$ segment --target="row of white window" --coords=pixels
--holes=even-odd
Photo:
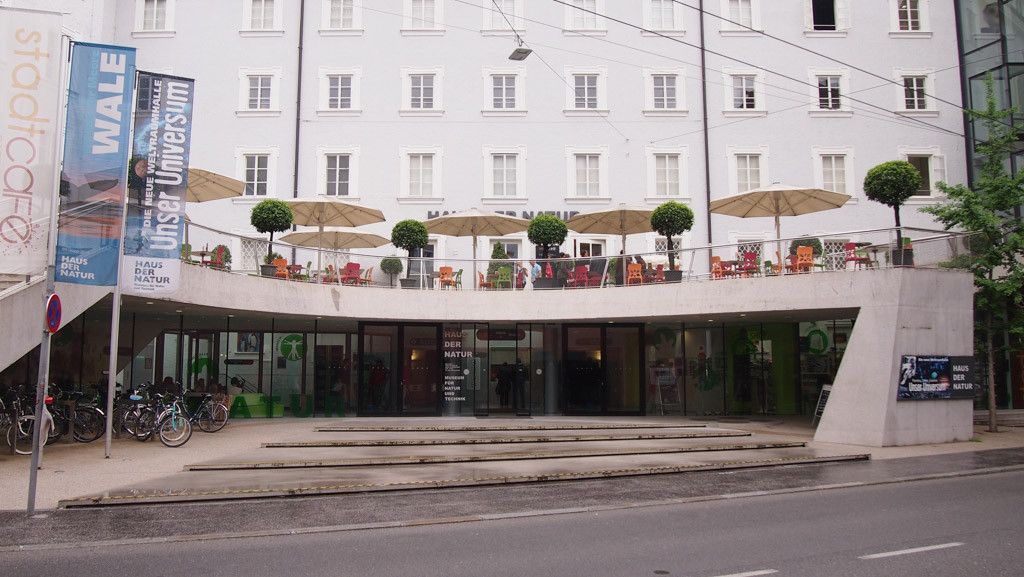
[[[527,146],[485,146],[482,151],[483,163],[482,201],[495,203],[527,201],[526,179]],[[401,180],[399,199],[410,202],[439,203],[444,200],[443,171],[444,151],[443,146],[401,146],[400,150]],[[609,181],[609,148],[605,146],[589,147],[566,147],[566,201],[605,202],[610,200]],[[689,200],[689,155],[687,146],[664,147],[648,146],[646,150],[646,201],[657,202],[668,199]],[[317,146],[317,193],[354,199],[360,198],[360,146]],[[855,196],[859,187],[855,180],[853,147],[811,147],[816,187]],[[274,197],[278,157],[277,146],[259,148],[238,146],[236,150],[237,174],[246,184],[245,197]],[[768,146],[727,146],[729,186],[730,193],[740,193],[770,184],[769,164],[770,156]],[[927,197],[938,194],[934,184],[946,181],[944,157],[937,146],[899,146],[896,153],[914,165],[923,176],[918,196]]]
[[[526,67],[483,67],[482,111],[487,115],[525,115],[527,111]],[[318,114],[322,116],[359,115],[362,110],[362,68],[320,67],[319,72]],[[444,67],[403,67],[400,114],[411,116],[441,116],[444,112]],[[601,113],[609,110],[608,88],[611,81],[605,66],[567,67],[563,70],[566,89],[564,112],[568,115]],[[768,106],[763,70],[726,67],[721,73],[724,90],[723,113],[727,116],[755,116],[768,114]],[[685,68],[644,68],[644,114],[652,116],[686,115],[687,111],[685,84],[687,79]],[[850,116],[856,106],[846,95],[851,94],[849,69],[808,69],[808,95],[811,114],[815,116]],[[258,69],[246,68],[239,71],[240,86],[238,112],[240,116],[280,115],[281,68]],[[897,69],[893,70],[895,110],[903,115],[934,116],[938,114],[934,98],[934,69]]]
[[[841,35],[851,27],[852,0],[804,0],[804,30],[811,35]],[[283,35],[283,12],[285,0],[241,0],[240,31],[254,35]],[[929,11],[931,0],[887,0],[890,17],[890,36],[930,37]],[[746,35],[763,31],[762,16],[765,0],[719,0],[719,17],[723,35]],[[481,32],[511,33],[513,29],[521,35],[526,32],[525,0],[479,0],[482,15]],[[321,0],[320,29],[323,34],[357,34],[363,31],[363,8],[365,0]],[[445,0],[402,0],[402,32],[410,34],[443,34]],[[140,36],[160,36],[174,34],[176,0],[136,0],[135,35]],[[563,27],[568,34],[602,34],[607,32],[607,23],[604,17],[607,0],[570,0],[565,7]],[[694,10],[671,0],[644,0],[642,7],[643,26],[648,31],[671,35],[684,33],[684,10]]]

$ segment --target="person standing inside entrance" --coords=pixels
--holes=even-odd
[[[526,405],[525,386],[528,379],[528,369],[523,363],[521,359],[517,359],[516,365],[513,370],[513,403],[514,409],[518,412],[523,412],[527,409]]]
[[[514,376],[514,368],[509,366],[507,362],[503,362],[501,366],[497,368],[497,373],[496,377],[497,382],[496,391],[499,397],[500,404],[502,408],[509,408],[509,399]]]

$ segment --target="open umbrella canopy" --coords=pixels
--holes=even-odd
[[[382,236],[360,229],[348,227],[332,227],[314,231],[296,231],[283,236],[280,240],[298,246],[326,248],[336,250],[359,248],[374,248],[388,244],[390,240]]]
[[[341,226],[352,227],[385,221],[384,215],[380,210],[345,201],[333,196],[319,195],[283,200],[291,207],[293,214],[293,223],[297,225],[314,226]]]
[[[470,209],[430,219],[422,222],[429,233],[451,236],[473,236],[473,273],[474,282],[478,281],[476,272],[477,246],[477,236],[503,236],[526,230],[529,225],[529,221],[517,217],[470,208]]]
[[[710,212],[746,218],[753,217],[774,217],[777,240],[781,238],[780,216],[797,216],[841,207],[852,196],[816,188],[787,185],[774,182],[772,185],[751,190],[741,194],[713,201],[709,207]],[[780,243],[778,250],[780,259],[782,251]]]
[[[245,183],[239,180],[198,168],[188,168],[188,174],[186,198],[186,202],[203,202],[240,196],[244,193]]]
[[[616,234],[621,235],[623,248],[625,250],[626,236],[630,234],[652,232],[650,221],[652,209],[624,204],[619,204],[618,206],[610,208],[577,215],[566,221],[567,226],[577,232],[587,234]]]

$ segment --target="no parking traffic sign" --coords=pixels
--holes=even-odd
[[[61,302],[57,294],[53,294],[47,299],[46,308],[46,326],[50,333],[55,333],[60,327],[61,315],[62,311]]]

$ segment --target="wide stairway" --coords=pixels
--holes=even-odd
[[[263,442],[261,448],[224,459],[188,464],[180,474],[104,493],[61,501],[61,507],[99,506],[314,495],[565,481],[748,468],[865,460],[865,454],[810,449],[799,436],[771,435],[682,420],[668,423],[574,419],[491,419],[483,420],[445,420],[443,424],[431,424],[427,421],[391,421],[390,426],[363,421],[311,427],[303,434]]]

